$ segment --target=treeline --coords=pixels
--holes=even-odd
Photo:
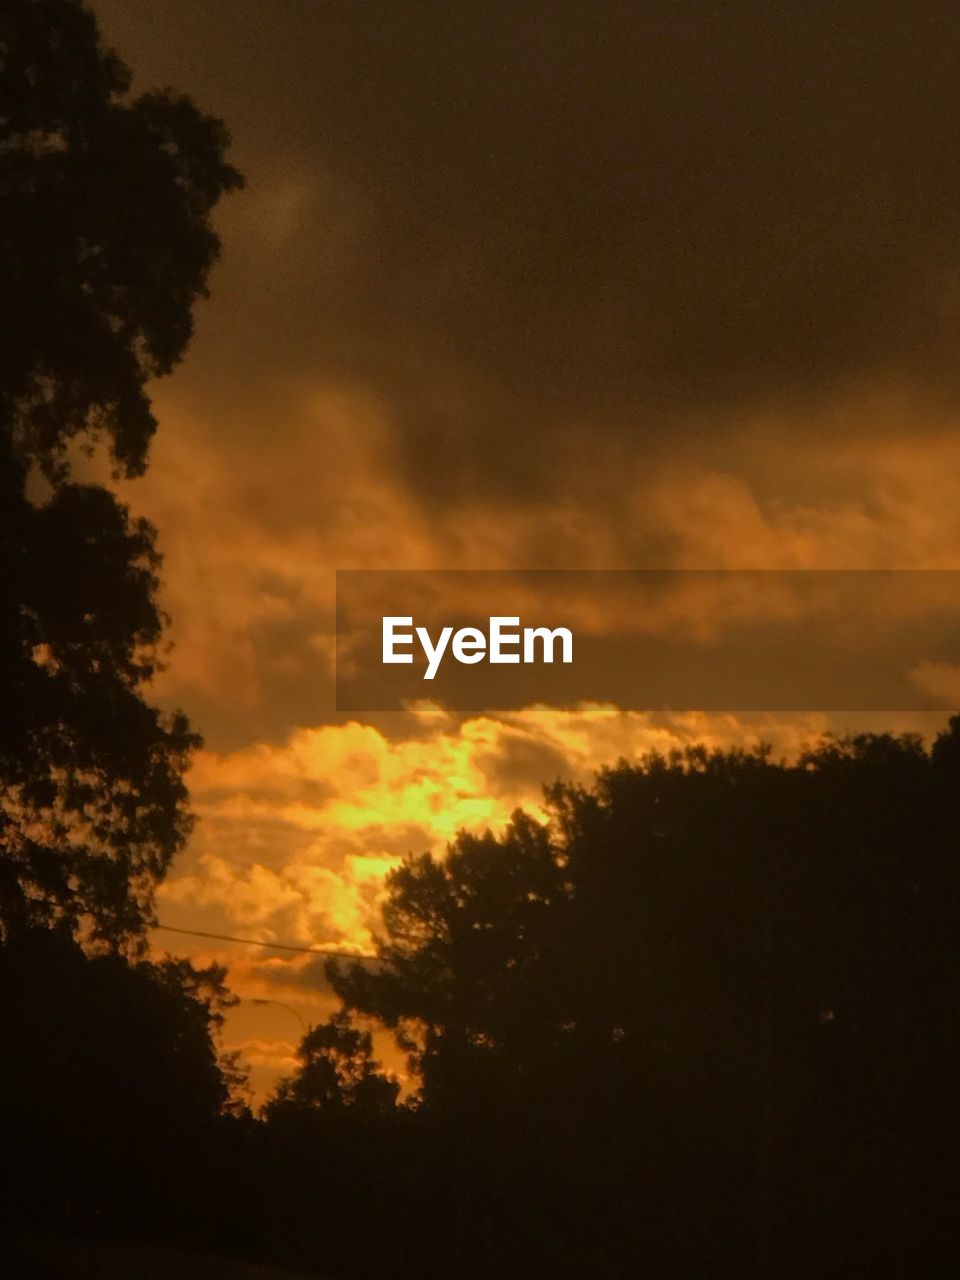
[[[415,857],[390,876],[377,964],[329,966],[344,1009],[301,1041],[299,1068],[255,1119],[231,1098],[231,1065],[217,1062],[214,1033],[228,996],[220,972],[85,953],[74,940],[32,929],[0,945],[0,1013],[7,1038],[0,1089],[0,1129],[15,1188],[6,1209],[49,1229],[137,1233],[213,1245],[347,1280],[452,1276],[893,1277],[947,1275],[959,1258],[955,1207],[960,1185],[960,1104],[955,1082],[960,1035],[960,716],[926,750],[916,737],[868,736],[824,743],[790,764],[756,753],[691,751],[606,769],[591,788],[551,787],[545,824],[519,812],[501,836],[461,834],[444,857]],[[389,1028],[407,1054],[418,1086],[405,1100],[374,1058],[371,1028]]]
[[[789,765],[758,754],[693,751],[606,770],[591,789],[559,785],[548,791],[550,819],[544,826],[519,813],[502,837],[461,835],[445,858],[418,857],[390,876],[379,967],[331,965],[330,975],[349,1012],[394,1031],[422,1085],[411,1104],[396,1110],[387,1082],[376,1079],[368,1041],[347,1028],[346,1016],[305,1038],[301,1071],[266,1108],[266,1130],[275,1163],[265,1203],[269,1231],[295,1242],[298,1262],[336,1266],[344,1276],[938,1276],[960,1261],[955,1205],[960,1187],[960,1102],[955,1084],[960,1038],[960,717],[926,751],[916,737],[870,736],[824,743]]]

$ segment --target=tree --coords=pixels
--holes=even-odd
[[[398,1178],[414,1178],[415,1152],[408,1142],[413,1137],[406,1108],[398,1105],[399,1083],[382,1070],[373,1053],[372,1036],[341,1010],[322,1024],[309,1029],[298,1046],[299,1069],[281,1082],[263,1110],[263,1167],[256,1200],[264,1215],[267,1238],[291,1264],[343,1276],[380,1276],[397,1274],[398,1259],[408,1247],[397,1235]]]
[[[355,1027],[346,1012],[341,1010],[320,1026],[312,1027],[304,1036],[298,1049],[301,1065],[294,1076],[281,1081],[265,1109],[265,1114],[272,1119],[309,1112],[331,1113],[349,1111],[358,1115],[375,1116],[388,1113],[395,1107],[400,1084],[381,1072],[379,1063],[374,1059],[371,1033]]]
[[[442,1098],[479,1104],[479,1095],[521,1080],[530,1062],[531,1045],[538,1061],[556,1036],[558,1045],[565,1012],[544,994],[556,988],[543,968],[557,961],[551,939],[565,912],[567,887],[549,831],[519,811],[502,837],[461,834],[444,859],[425,853],[390,874],[383,916],[386,934],[379,952],[385,964],[375,970],[356,965],[345,982],[337,965],[330,970],[351,1003],[395,1031],[409,1057],[411,1070],[422,1079],[424,1100],[431,1106]]]
[[[220,197],[241,184],[225,157],[227,131],[188,99],[168,92],[131,97],[129,71],[101,44],[94,14],[79,0],[3,0],[0,4],[0,292],[8,321],[0,351],[0,640],[0,936],[38,924],[59,924],[113,946],[134,945],[151,913],[152,891],[189,831],[183,773],[197,740],[183,715],[163,716],[143,699],[144,687],[158,668],[158,647],[165,620],[156,603],[159,562],[154,531],[102,488],[78,483],[71,472],[71,448],[106,445],[117,473],[134,476],[143,472],[155,424],[147,389],[150,379],[170,373],[189,345],[194,302],[203,295],[220,246],[210,216]]]
[[[545,1264],[543,1240],[554,1241],[561,1273],[623,1274],[824,1276],[942,1274],[957,1260],[949,1199],[960,1186],[960,1114],[952,1082],[960,1027],[958,919],[960,915],[960,721],[957,717],[928,752],[915,736],[871,735],[824,742],[790,765],[759,753],[691,751],[603,770],[592,788],[558,785],[547,790],[548,823],[517,814],[501,836],[460,834],[444,858],[413,857],[388,879],[380,969],[331,963],[328,972],[345,1005],[394,1029],[420,1075],[420,1121],[453,1135],[463,1203],[492,1203],[519,1272]]]
[[[0,1017],[10,1050],[0,1066],[0,1146],[14,1192],[1,1206],[13,1221],[30,1215],[43,1225],[202,1227],[232,1211],[219,1195],[232,1167],[225,1156],[240,1075],[215,1047],[223,1011],[230,1003],[222,970],[142,958],[154,890],[190,830],[183,773],[198,739],[182,714],[162,715],[143,696],[155,671],[165,620],[156,600],[160,562],[151,525],[133,516],[106,488],[78,482],[76,452],[105,448],[117,477],[142,474],[155,426],[147,384],[172,370],[189,344],[193,310],[220,249],[210,218],[219,198],[241,182],[224,157],[228,138],[222,125],[173,92],[130,96],[127,68],[102,46],[93,13],[79,0],[0,0],[0,290],[6,321],[0,356]]]
[[[235,1002],[224,986],[225,971],[215,965],[199,971],[184,960],[134,961],[115,954],[90,955],[65,935],[36,929],[0,946],[0,1016],[8,1049],[0,1062],[0,1149],[9,1187],[0,1214],[9,1225],[25,1218],[45,1227],[159,1228],[165,1232],[204,1224],[230,1208],[218,1202],[217,1182],[227,1173],[220,1152],[230,1136],[226,1117],[235,1101],[227,1090],[232,1078],[218,1058],[215,1040],[225,1009]]]
[[[222,194],[240,185],[239,175],[223,158],[228,139],[223,124],[199,111],[188,98],[168,92],[129,97],[130,73],[116,55],[103,49],[93,13],[79,0],[4,0],[0,10],[0,287],[10,323],[0,356],[0,408],[21,456],[61,475],[68,442],[79,433],[100,432],[107,436],[117,468],[132,476],[143,471],[155,423],[146,389],[148,380],[171,372],[191,338],[193,303],[206,293],[206,280],[220,248],[209,217]]]

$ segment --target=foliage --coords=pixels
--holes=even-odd
[[[224,1010],[234,1002],[224,986],[225,970],[216,966],[199,970],[183,959],[131,962],[117,954],[88,955],[61,930],[26,931],[0,947],[0,1013],[6,1048],[0,1067],[0,1148],[4,1164],[17,1171],[4,1210],[48,1226],[97,1229],[195,1222],[215,1200],[201,1184],[217,1172],[224,1124],[234,1105],[215,1045]]]
[[[93,13],[80,0],[5,0],[0,12],[0,291],[13,325],[0,350],[0,418],[13,436],[19,454],[54,476],[64,473],[66,444],[80,432],[104,432],[118,468],[130,476],[142,472],[155,423],[146,390],[148,379],[170,373],[191,340],[193,302],[205,293],[207,277],[220,249],[209,216],[222,194],[239,186],[239,174],[223,159],[228,137],[222,124],[199,111],[188,98],[170,93],[129,94],[130,73],[115,55],[103,49]]]
[[[197,740],[183,715],[164,716],[144,701],[143,688],[158,669],[164,618],[156,603],[160,562],[153,529],[103,488],[80,483],[72,475],[70,446],[105,439],[118,472],[142,473],[155,424],[147,393],[148,380],[171,371],[190,341],[193,304],[202,295],[220,247],[209,217],[220,196],[238,186],[240,178],[224,158],[226,130],[184,98],[166,92],[130,97],[127,68],[102,47],[93,13],[77,0],[6,0],[0,6],[0,289],[9,322],[0,351],[0,681],[4,696],[0,730],[0,935],[60,921],[109,946],[136,946],[151,912],[152,891],[189,832],[183,772]]]
[[[378,1062],[374,1059],[371,1033],[353,1026],[346,1011],[340,1011],[323,1024],[311,1028],[302,1039],[298,1052],[301,1064],[295,1076],[281,1081],[265,1110],[266,1116],[277,1119],[284,1115],[299,1116],[305,1111],[326,1113],[347,1110],[360,1114],[372,1116],[388,1112],[395,1106],[399,1087],[398,1083],[382,1073]]]
[[[945,1260],[952,1236],[945,1188],[960,1185],[956,1142],[960,1118],[951,1081],[960,1028],[954,924],[960,911],[958,842],[960,722],[957,717],[928,754],[915,736],[870,735],[826,741],[790,765],[760,753],[689,751],[605,769],[591,789],[561,783],[547,790],[548,823],[518,813],[502,836],[459,835],[445,858],[414,857],[389,878],[380,967],[330,964],[329,973],[346,1006],[393,1028],[421,1078],[420,1121],[455,1136],[467,1196],[487,1202],[525,1275],[550,1237],[566,1267],[619,1276],[646,1265],[656,1274],[735,1275],[759,1265],[777,1275],[903,1275],[917,1259]],[[503,1179],[524,1191],[511,1203]],[[500,1262],[495,1247],[476,1270]]]
[[[6,1221],[59,1228],[205,1230],[233,1210],[220,1194],[229,1184],[226,1148],[243,1128],[242,1073],[216,1047],[224,1010],[231,1002],[222,968],[143,959],[154,890],[190,830],[183,775],[198,739],[182,714],[163,715],[145,700],[144,689],[157,670],[165,618],[157,604],[160,562],[153,529],[102,487],[80,481],[76,462],[103,441],[118,476],[142,473],[155,425],[147,390],[149,380],[170,372],[190,342],[193,309],[220,249],[210,218],[219,197],[240,183],[225,157],[226,132],[185,98],[167,92],[130,97],[128,70],[101,45],[94,15],[80,0],[0,0],[0,291],[7,319],[0,354],[0,1016],[4,1039],[0,1076],[0,1153],[11,1188],[2,1205]]]

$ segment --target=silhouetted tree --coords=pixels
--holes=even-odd
[[[350,1110],[367,1115],[376,1115],[388,1112],[395,1107],[400,1083],[383,1073],[373,1054],[372,1035],[353,1025],[346,1011],[341,1010],[320,1026],[312,1027],[301,1040],[298,1051],[300,1066],[295,1075],[281,1081],[265,1109],[267,1115],[276,1119],[286,1113],[296,1118],[304,1111],[332,1112]]]
[[[296,1264],[339,1276],[409,1276],[413,1256],[418,1250],[414,1232],[399,1238],[401,1210],[409,1202],[405,1191],[417,1182],[417,1162],[423,1149],[422,1138],[405,1107],[398,1105],[399,1082],[385,1072],[374,1057],[372,1036],[342,1010],[320,1025],[309,1029],[297,1048],[300,1065],[295,1074],[281,1082],[261,1113],[264,1118],[260,1184],[256,1199],[265,1227],[263,1240],[272,1253]]]
[[[78,482],[74,461],[103,443],[118,476],[142,473],[155,425],[147,392],[148,380],[170,372],[189,344],[194,307],[220,248],[209,218],[220,196],[240,183],[225,159],[226,132],[185,98],[167,92],[130,97],[128,70],[101,45],[94,15],[80,0],[0,0],[0,298],[5,317],[0,352],[0,1027],[0,1154],[8,1190],[0,1206],[6,1221],[119,1228],[151,1224],[169,1232],[227,1212],[216,1191],[229,1165],[222,1155],[237,1063],[219,1059],[216,1039],[228,997],[221,969],[142,959],[154,890],[190,828],[183,774],[197,740],[182,714],[163,715],[144,700],[144,687],[156,671],[164,618],[157,604],[159,558],[153,529],[102,487]]]
[[[60,920],[114,946],[137,939],[150,912],[151,893],[188,831],[182,773],[196,741],[183,715],[163,716],[143,700],[142,688],[156,670],[163,619],[156,603],[158,565],[153,530],[102,489],[72,479],[69,446],[106,442],[118,473],[142,473],[155,424],[145,386],[174,367],[190,341],[193,303],[203,294],[219,245],[209,217],[220,196],[240,184],[224,157],[226,130],[185,98],[169,93],[129,94],[129,72],[101,43],[93,13],[78,0],[5,0],[0,5],[0,295],[6,319],[0,351],[0,774],[0,934]]]
[[[952,1082],[960,1036],[960,825],[960,717],[927,753],[918,738],[875,735],[827,741],[788,766],[762,753],[690,751],[605,769],[591,789],[559,784],[547,791],[548,823],[518,814],[501,837],[460,835],[444,858],[416,857],[389,877],[380,968],[331,964],[328,972],[348,1006],[394,1029],[422,1080],[417,1121],[435,1153],[438,1133],[450,1138],[463,1198],[448,1204],[452,1220],[478,1209],[500,1243],[467,1251],[478,1274],[508,1257],[509,1274],[632,1274],[720,1276],[939,1276],[960,1258],[949,1206],[960,1191],[960,1109]],[[462,1271],[466,1236],[448,1242]]]
[[[225,1009],[234,1002],[224,986],[225,972],[216,966],[198,970],[185,960],[131,961],[114,954],[90,955],[63,932],[33,930],[0,946],[0,1021],[4,1029],[4,1052],[0,1057],[0,1147],[7,1186],[0,1218],[47,1227],[107,1230],[154,1229],[166,1235],[208,1227],[230,1211],[217,1197],[224,1174],[222,1121],[231,1109],[230,1074],[219,1060],[215,1041]]]
[[[359,1006],[398,1033],[414,1072],[423,1079],[425,1100],[466,1100],[475,1108],[479,1094],[521,1079],[533,1053],[538,1062],[565,1019],[553,998],[544,1003],[543,996],[556,988],[542,966],[551,963],[546,944],[564,912],[568,888],[547,830],[519,812],[502,838],[462,834],[444,859],[425,853],[391,874],[383,916],[387,940],[381,951],[384,969],[354,968],[350,988]]]
[[[0,12],[0,289],[8,324],[0,354],[0,413],[21,457],[40,463],[48,474],[63,475],[66,446],[75,435],[98,431],[108,438],[116,466],[128,475],[142,472],[155,422],[145,388],[149,379],[169,373],[183,354],[191,336],[193,303],[206,292],[207,275],[220,250],[209,216],[222,194],[239,186],[239,174],[223,159],[228,137],[222,123],[200,112],[188,98],[168,92],[130,97],[130,73],[120,60],[102,47],[93,13],[81,0],[4,0]]]

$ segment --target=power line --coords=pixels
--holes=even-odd
[[[387,963],[377,956],[369,953],[359,953],[329,948],[319,948],[244,938],[156,923],[150,927],[152,931],[164,931],[207,939],[268,948],[288,952],[318,955],[358,961],[375,961],[381,963]]]

